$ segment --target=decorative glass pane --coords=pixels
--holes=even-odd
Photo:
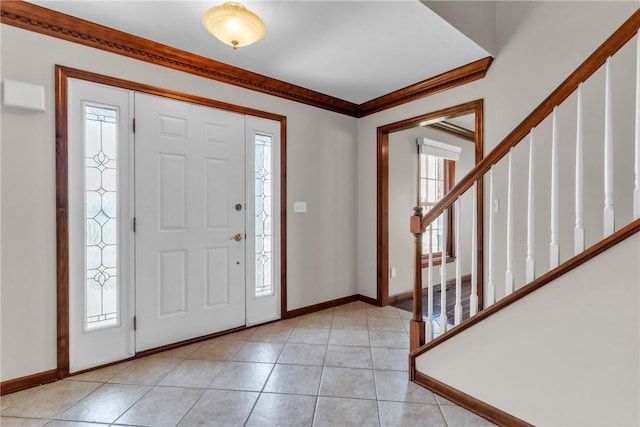
[[[272,267],[273,263],[273,255],[272,236],[273,232],[272,223],[273,190],[272,185],[272,136],[255,134],[255,258],[256,264],[255,275],[255,296],[271,295],[274,293]]]
[[[85,128],[85,209],[86,234],[85,238],[86,284],[85,288],[86,330],[118,324],[117,239],[117,163],[116,159],[117,145],[117,110],[108,108],[86,105],[84,110]]]

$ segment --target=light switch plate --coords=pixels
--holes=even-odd
[[[307,203],[305,202],[294,202],[294,213],[306,213],[307,211]]]

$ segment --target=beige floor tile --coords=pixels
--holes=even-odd
[[[195,343],[189,345],[183,346],[170,350],[164,351],[153,355],[150,357],[158,357],[169,358],[182,359],[186,358],[203,343]]]
[[[67,380],[2,397],[2,425],[16,426],[93,427],[101,425],[90,421],[110,422],[119,417],[113,425],[203,425],[210,426],[309,425],[333,427],[391,425],[404,426],[419,425],[486,426],[491,424],[408,380],[408,326],[412,313],[390,307],[376,307],[359,301],[296,318],[247,329],[228,335],[82,374]]]
[[[379,426],[377,403],[375,400],[349,399],[344,398],[318,397],[318,399],[314,421],[314,427],[374,427]]]
[[[228,362],[225,368],[211,383],[210,388],[232,390],[255,391],[261,391],[265,384],[274,365],[273,364],[246,362]]]
[[[161,358],[148,357],[137,360],[113,378],[109,380],[110,383],[129,384],[155,385],[160,381],[179,364],[183,360],[179,359]]]
[[[96,423],[77,421],[53,420],[45,425],[45,427],[104,427],[108,424],[100,423]]]
[[[264,388],[263,392],[311,395],[317,396],[318,392],[322,373],[322,367],[318,366],[290,365],[283,365],[277,364],[274,368]]]
[[[297,324],[299,320],[299,316],[294,318],[286,319],[271,323],[270,325],[278,327],[293,327],[293,328],[297,327]]]
[[[368,317],[367,324],[370,331],[396,331],[407,332],[403,324],[403,320],[399,318]]]
[[[102,384],[95,382],[73,381],[64,380],[52,383],[39,388],[39,390],[6,409],[2,413],[3,416],[15,416],[20,417],[50,419],[89,394]]]
[[[329,342],[327,342],[331,345],[363,346],[370,346],[368,331],[364,330],[356,330],[336,329],[332,329],[330,333]]]
[[[317,397],[313,396],[262,393],[259,398],[246,424],[247,427],[272,427],[276,426],[281,427],[287,426],[304,427],[306,426],[311,427],[313,420],[315,406]]]
[[[454,405],[456,404],[452,402],[437,394],[434,394],[439,405]]]
[[[117,421],[118,424],[129,424],[139,426],[162,427],[172,427],[176,425],[192,407],[205,390],[193,388],[161,387],[154,387],[154,388],[122,415]]]
[[[389,370],[408,371],[408,349],[380,348],[371,348],[371,349],[373,364],[373,369],[380,370]]]
[[[28,418],[12,417],[8,417],[2,416],[0,419],[0,426],[7,427],[40,427],[45,425],[49,420],[45,419]]]
[[[298,328],[310,328],[327,329],[331,328],[333,320],[333,314],[316,314],[312,314],[300,317],[300,318],[296,326]]]
[[[318,344],[327,344],[329,337],[330,329],[308,328],[298,328],[300,327],[294,329],[294,330],[289,338],[288,342],[291,343]]]
[[[361,316],[334,316],[333,321],[332,327],[335,329],[342,329],[363,330],[368,328],[366,314]]]
[[[410,381],[406,372],[396,371],[387,371],[375,370],[374,375],[377,398],[378,400],[406,402],[437,404],[434,394],[430,391]]]
[[[407,427],[446,427],[447,425],[441,413],[438,405],[413,403],[394,402],[378,401],[378,406],[380,417],[380,423],[381,427],[394,427],[398,426]]]
[[[223,339],[234,340],[245,341],[251,337],[256,330],[256,328],[250,328],[246,329],[219,337],[218,339]]]
[[[152,388],[148,386],[123,384],[104,384],[93,392],[54,418],[62,420],[111,423],[123,414],[126,410]]]
[[[266,326],[258,327],[254,333],[249,339],[251,341],[274,342],[286,342],[291,334],[294,328],[290,327],[286,327],[272,326],[268,325]]]
[[[203,388],[207,388],[213,380],[223,369],[227,362],[220,361],[198,360],[190,360],[188,359],[183,361],[165,377],[158,385],[165,386]]]
[[[398,309],[397,312],[400,318],[405,319],[411,319],[413,315],[411,311],[409,311],[402,309]]]
[[[26,398],[37,391],[39,391],[43,386],[34,387],[29,389],[24,390],[1,396],[0,397],[0,412],[12,405]]]
[[[199,426],[216,427],[242,427],[245,423],[260,393],[223,390],[207,390],[183,419],[179,425],[182,427]]]
[[[366,310],[370,308],[374,308],[375,307],[359,301],[335,307],[334,311],[334,315],[337,316],[363,315],[366,316]]]
[[[108,382],[112,378],[120,373],[125,369],[131,365],[135,361],[126,361],[118,364],[76,375],[69,377],[68,380],[86,381],[101,382]]]
[[[384,307],[375,307],[367,309],[367,315],[369,319],[374,317],[379,318],[399,318],[398,309],[392,306],[386,306]]]
[[[327,346],[319,344],[309,344],[287,343],[284,348],[278,359],[278,364],[289,364],[312,365],[322,366],[324,363]]]
[[[260,362],[267,363],[275,363],[284,347],[284,343],[274,342],[245,342],[232,359],[235,361]]]
[[[494,424],[460,407],[451,405],[442,405],[440,408],[446,422],[450,426],[480,427],[496,426]]]
[[[404,331],[399,332],[397,331],[375,331],[371,330],[373,331],[369,331],[369,336],[371,344],[371,347],[377,347],[396,348],[409,349],[409,335]]]
[[[349,398],[372,399],[376,398],[373,374],[372,370],[365,369],[325,367],[323,371],[319,395],[330,397],[344,397]]]
[[[370,347],[340,346],[335,346],[329,345],[327,351],[324,366],[338,367],[361,368],[368,369],[372,369],[372,363]]]
[[[188,359],[225,361],[230,360],[240,348],[241,348],[245,341],[231,339],[222,337],[222,338],[213,339],[205,342],[188,356]]]

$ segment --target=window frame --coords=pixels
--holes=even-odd
[[[454,216],[454,207],[448,208],[447,221],[446,252],[447,253],[446,260],[447,263],[455,260],[455,232],[453,220]],[[455,160],[443,159],[444,163],[444,186],[443,197],[453,188],[455,179]],[[434,266],[442,265],[443,252],[434,252],[432,255],[432,262]],[[423,268],[429,268],[429,253],[423,253],[421,263]],[[418,199],[419,201],[422,179],[421,172],[419,166],[418,177]],[[429,235],[428,230],[424,233],[423,238],[428,240]],[[428,207],[425,203],[419,202],[417,206]],[[427,212],[426,208],[423,213]]]

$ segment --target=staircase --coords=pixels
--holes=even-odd
[[[415,262],[413,316],[410,326],[410,379],[500,425],[639,425],[639,366],[640,208],[640,10],[636,12],[472,170],[426,215],[418,206],[411,218],[411,232],[414,236],[416,261],[422,259],[423,239],[433,239],[432,223],[453,209],[453,223],[445,225],[459,230],[461,221],[471,221],[473,233],[467,237],[455,232],[456,247],[461,247],[459,239],[470,238],[472,248],[470,254],[456,253],[456,303],[452,320],[443,309],[437,323],[455,325],[434,339],[434,319],[431,311],[423,319],[421,298],[423,282],[421,262]],[[471,274],[471,318],[462,321],[461,276]],[[460,213],[463,199],[474,205],[483,192],[489,199],[480,222],[474,208],[467,217]],[[428,280],[429,307],[433,305],[434,279],[430,268]],[[469,257],[471,270],[461,270],[462,257]],[[484,243],[476,246],[477,230],[483,230]],[[484,277],[477,277],[479,260],[483,261]],[[484,295],[478,295],[479,282],[483,283]],[[494,209],[496,200],[501,201],[502,210]]]

